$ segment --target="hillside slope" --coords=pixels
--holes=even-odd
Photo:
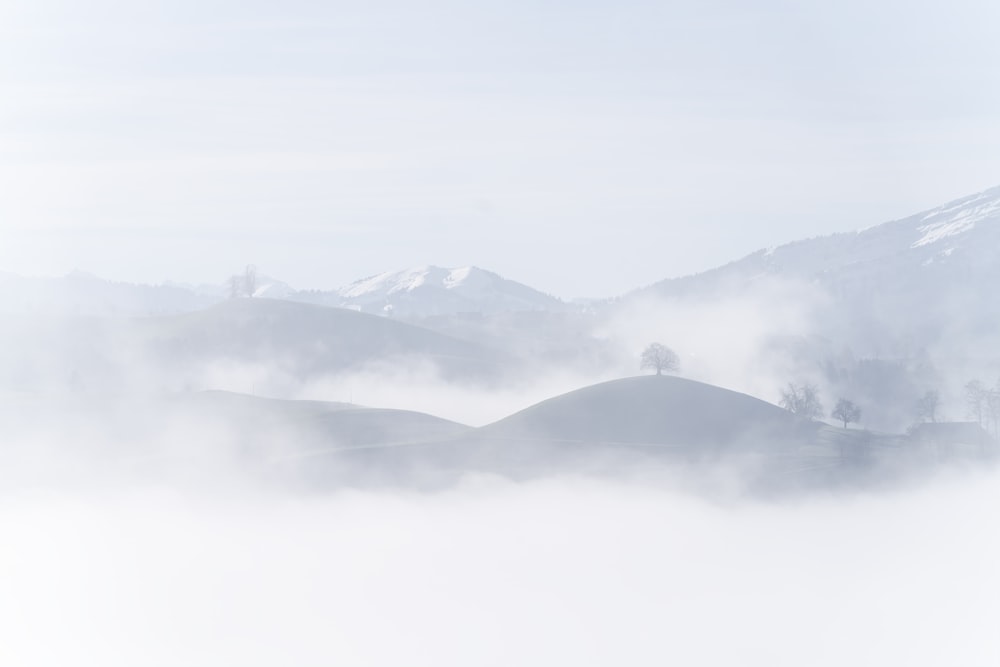
[[[491,362],[489,353],[476,345],[415,326],[344,309],[330,308],[270,299],[234,299],[200,312],[165,318],[151,318],[135,321],[136,326],[162,354],[191,358],[233,358],[251,360],[283,360],[286,364],[303,372],[343,369],[373,361],[420,357],[436,362],[448,369],[459,370],[465,366],[478,367]]]
[[[108,281],[79,271],[57,278],[33,278],[0,272],[0,314],[8,316],[54,316],[125,317],[163,315],[199,310],[217,302],[220,297],[197,293],[184,287],[164,285],[159,286],[141,285]]]
[[[834,311],[821,327],[832,336],[848,342],[874,341],[884,349],[905,338],[918,346],[932,344],[950,335],[979,336],[992,328],[1000,312],[1000,300],[995,298],[995,286],[1000,280],[1000,187],[950,202],[931,210],[855,232],[808,239],[757,252],[719,268],[696,275],[665,280],[624,297],[625,301],[648,296],[707,299],[765,289],[772,280],[802,281],[821,288],[830,296]]]
[[[111,392],[154,390],[231,389],[254,391],[253,382],[267,378],[274,380],[269,391],[283,395],[282,385],[289,390],[304,382],[349,371],[377,369],[391,374],[413,370],[436,373],[447,379],[489,379],[501,371],[503,358],[482,346],[408,324],[358,312],[270,299],[231,299],[204,310],[179,315],[138,318],[12,318],[0,335],[0,386],[17,390]]]
[[[809,433],[810,427],[778,407],[747,395],[691,380],[669,376],[644,376],[611,381],[580,389],[542,402],[481,429],[480,434],[488,438],[549,440],[572,443],[631,444],[677,446],[727,446],[741,444],[766,446],[795,440]]]

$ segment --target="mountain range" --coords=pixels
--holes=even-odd
[[[402,271],[384,273],[363,279],[329,292],[298,292],[292,299],[395,317],[423,317],[459,313],[495,313],[511,311],[549,311],[566,309],[566,305],[558,299],[522,284],[502,277],[495,273],[471,266],[450,269],[433,266],[424,266]]]
[[[697,465],[725,454],[772,485],[819,476],[855,475],[859,452],[905,466],[935,461],[904,430],[914,423],[913,405],[928,394],[941,402],[937,418],[964,419],[965,381],[985,377],[984,396],[1000,395],[989,383],[1000,371],[996,340],[1000,309],[1000,187],[909,217],[854,232],[808,239],[760,251],[708,272],[662,281],[607,301],[573,305],[483,269],[423,267],[373,276],[332,291],[302,291],[262,274],[252,281],[252,298],[232,296],[228,286],[127,285],[80,273],[48,280],[0,274],[0,441],[51,426],[81,433],[121,430],[101,437],[103,459],[156,468],[171,460],[185,471],[212,452],[175,451],[169,433],[176,423],[217,434],[255,469],[325,485],[333,481],[415,479],[434,485],[471,470],[527,477],[542,471],[647,470],[682,461]],[[827,409],[845,397],[861,406],[860,428],[839,427],[799,417],[777,406],[783,384],[816,384]],[[423,393],[435,396],[440,407],[457,400],[504,400],[510,412],[476,428],[411,409]],[[635,377],[640,349],[654,339],[677,347],[684,377]],[[367,387],[367,396],[396,398],[367,408],[353,404],[352,386]],[[304,396],[336,397],[341,403],[296,400]],[[132,451],[136,442],[151,443],[152,450]],[[885,467],[865,462],[859,469],[885,471]],[[796,312],[795,318],[774,317],[784,309]],[[752,378],[748,386],[732,369]]]
[[[1000,277],[1000,186],[911,216],[858,231],[808,239],[757,252],[719,268],[691,276],[665,280],[628,295],[625,299],[654,295],[661,298],[708,298],[770,289],[775,280],[796,281],[816,287],[831,300],[829,315],[821,327],[832,337],[857,346],[865,344],[884,353],[904,345],[920,347],[937,344],[954,334],[989,336],[1000,313],[1000,301],[993,296]]]
[[[477,267],[445,268],[430,266],[379,274],[330,291],[303,291],[261,274],[254,283],[253,298],[232,298],[226,284],[145,286],[111,282],[79,272],[60,278],[28,278],[0,273],[0,312],[6,321],[0,359],[0,386],[22,388],[43,385],[61,367],[63,384],[117,387],[125,377],[154,379],[158,386],[223,388],[210,381],[216,368],[267,369],[287,379],[286,388],[341,373],[424,365],[443,377],[492,382],[501,376],[526,378],[570,370],[595,380],[633,373],[640,348],[653,339],[677,346],[690,377],[716,382],[774,400],[784,381],[814,381],[829,395],[852,396],[878,408],[865,417],[869,426],[895,430],[912,418],[912,402],[928,391],[950,392],[953,413],[959,409],[960,386],[971,377],[1000,376],[1000,359],[995,345],[1000,306],[994,287],[1000,283],[1000,188],[994,188],[918,214],[865,229],[803,240],[760,251],[710,271],[662,281],[608,301],[572,304]],[[759,360],[748,373],[769,375],[768,381],[728,379],[725,363],[706,363],[712,355],[723,359],[742,344]],[[714,318],[689,318],[692,307],[717,310]],[[792,325],[773,315],[783,309],[797,312]],[[752,342],[745,343],[747,321],[756,319]],[[158,371],[144,374],[135,370],[151,363]],[[748,365],[746,355],[730,363]]]
[[[968,312],[968,304],[987,305],[981,297],[1000,274],[1000,190],[999,186],[908,217],[860,230],[813,238],[761,250],[723,266],[686,277],[670,278],[624,295],[613,302],[651,295],[666,297],[701,295],[751,288],[773,277],[796,279],[819,285],[843,302],[865,303],[865,310],[882,312],[886,303],[915,314],[926,310],[927,303]],[[299,290],[275,278],[260,277],[253,296],[305,302],[400,318],[418,318],[467,313],[495,314],[506,312],[567,312],[579,307],[479,267],[448,268],[423,266],[399,271],[381,273],[332,290]],[[175,283],[153,286],[113,282],[79,271],[60,278],[28,278],[0,272],[0,313],[123,316],[173,314],[201,309],[228,298],[228,289],[224,284],[195,286]]]

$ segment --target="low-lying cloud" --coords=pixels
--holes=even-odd
[[[982,511],[998,502],[995,472],[940,479],[925,487],[880,495],[822,497],[781,504],[753,502],[715,503],[657,486],[567,477],[520,484],[489,477],[468,477],[459,487],[440,493],[343,491],[319,496],[279,492],[189,493],[162,486],[82,492],[26,491],[0,499],[1,624],[9,630],[0,648],[0,662],[21,665],[428,665],[782,665],[995,665],[1000,653],[993,631],[1000,608],[1000,537]]]

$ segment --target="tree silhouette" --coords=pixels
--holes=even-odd
[[[849,423],[856,422],[861,418],[861,408],[848,399],[840,398],[831,414],[832,417],[843,422],[845,430]]]
[[[809,419],[818,419],[823,413],[823,408],[818,396],[818,391],[815,385],[806,383],[799,386],[790,382],[781,393],[780,406],[799,416]]]
[[[655,370],[656,375],[662,375],[663,371],[670,372],[676,372],[679,368],[679,357],[675,352],[668,347],[659,343],[652,343],[645,348],[641,355],[640,370]]]
[[[935,422],[940,401],[939,393],[935,390],[929,390],[923,396],[919,398],[916,404],[916,415],[918,419],[923,422]]]
[[[247,265],[244,272],[243,281],[243,286],[244,292],[247,297],[253,297],[257,289],[257,271],[255,265]]]
[[[974,417],[981,426],[984,422],[984,415],[986,411],[988,398],[988,391],[979,380],[972,380],[965,385],[965,396],[969,414],[970,417]]]

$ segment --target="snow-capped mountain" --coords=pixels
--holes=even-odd
[[[256,298],[282,299],[287,300],[292,299],[297,292],[295,288],[284,282],[270,277],[265,276],[258,279],[257,285],[253,295]]]
[[[794,276],[834,284],[879,276],[891,282],[915,278],[912,272],[939,266],[967,264],[981,268],[995,266],[1000,254],[1000,186],[906,218],[851,232],[807,239],[756,252],[742,259],[710,271],[682,278],[665,280],[639,291],[650,291],[666,295],[727,282],[752,282],[770,275]]]
[[[996,285],[1000,283],[1000,186],[953,201],[925,212],[858,231],[808,239],[757,252],[717,269],[683,278],[665,280],[624,297],[625,301],[640,296],[711,298],[755,290],[766,290],[778,280],[787,279],[806,283],[828,294],[830,302],[826,333],[834,339],[882,341],[909,339],[918,346],[993,332],[1000,317],[1000,299],[996,299]],[[837,336],[849,328],[853,335]]]
[[[331,291],[298,290],[284,282],[264,275],[255,277],[253,297],[294,301],[344,308],[387,316],[424,317],[462,313],[491,313],[537,311],[561,311],[570,307],[559,299],[475,266],[451,269],[425,266],[402,271],[379,274]],[[0,272],[0,313],[41,315],[136,316],[171,314],[199,310],[232,297],[233,288],[228,282],[201,284],[169,283],[159,286],[118,283],[80,272],[57,278],[30,278]]]
[[[298,292],[293,299],[354,309],[362,312],[405,317],[422,317],[466,312],[489,313],[512,311],[561,310],[567,306],[559,299],[477,267],[445,268],[433,266],[423,266],[401,271],[384,273],[360,280],[330,292]]]

